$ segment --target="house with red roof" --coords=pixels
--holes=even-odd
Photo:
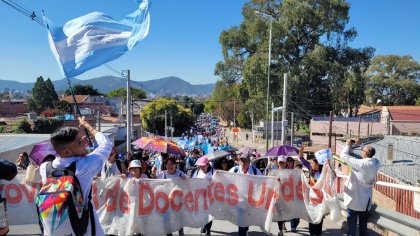
[[[332,128],[332,136],[337,138],[344,137],[364,137],[376,135],[391,135],[414,136],[420,136],[420,106],[381,106],[371,107],[363,105],[359,108],[357,116],[349,117],[333,117]],[[312,117],[310,124],[310,128],[311,132],[310,137],[313,145],[324,145],[328,144],[329,122],[329,117]],[[334,146],[334,140],[332,145]]]
[[[389,129],[388,134],[394,135],[413,136],[420,136],[420,106],[383,106],[381,113],[381,123],[386,123]]]

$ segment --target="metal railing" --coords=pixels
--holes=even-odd
[[[389,232],[393,232],[402,235],[420,235],[420,219],[411,216],[400,212],[382,207],[374,204],[370,212],[369,222],[375,224],[384,231],[384,235],[388,235]],[[375,189],[386,196],[389,193],[399,195],[400,200],[407,206],[396,208],[401,210],[405,208],[413,208],[412,198],[413,192],[420,192],[420,188],[406,185],[398,184],[394,182],[388,182],[380,181],[375,183]],[[337,174],[336,191],[340,195],[344,186],[343,179],[349,177],[341,174]],[[346,165],[338,156],[333,156],[337,164]],[[392,191],[384,191],[384,188],[388,189],[390,188],[395,189]],[[346,209],[344,206],[341,201],[341,209]],[[407,212],[409,212],[413,215],[414,209]],[[416,216],[420,215],[417,211],[414,214]],[[386,197],[393,199],[391,195]],[[408,198],[412,201],[404,201]],[[339,197],[342,202],[342,197]],[[379,176],[382,173],[378,173]]]

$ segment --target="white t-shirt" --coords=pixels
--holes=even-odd
[[[194,178],[208,179],[212,179],[214,172],[213,168],[209,167],[209,171],[206,173],[205,173],[200,169],[197,170],[197,173],[193,174],[195,175]]]
[[[172,175],[168,174],[167,170],[162,171],[161,173],[157,175],[157,179],[164,179],[177,178],[186,176],[184,172],[183,172],[178,169],[176,169],[176,172]]]

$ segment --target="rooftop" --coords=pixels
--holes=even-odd
[[[82,103],[86,101],[89,96],[90,95],[75,95],[76,101],[78,103]],[[60,101],[64,101],[68,103],[73,104],[74,102],[73,98],[70,94],[69,96],[67,96],[60,98]]]
[[[44,141],[48,141],[50,138],[50,134],[0,134],[0,153],[2,152],[9,151],[9,150],[33,144],[39,143]]]
[[[395,121],[420,121],[420,106],[388,106],[386,107],[390,114],[392,120]]]

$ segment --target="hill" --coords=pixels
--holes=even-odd
[[[194,85],[177,77],[172,76],[159,79],[144,81],[131,81],[132,87],[145,89],[148,93],[154,93],[160,95],[207,95],[211,94],[215,84],[206,84]],[[127,79],[111,76],[104,76],[102,77],[94,78],[86,80],[71,79],[72,85],[81,84],[87,84],[91,85],[102,93],[107,93],[110,91],[120,87],[126,87]],[[13,89],[18,91],[25,92],[32,89],[34,83],[24,83],[7,80],[0,80],[0,91],[4,91],[5,88]],[[61,80],[52,81],[56,90],[58,91],[67,89],[68,85],[67,80],[63,79]]]

